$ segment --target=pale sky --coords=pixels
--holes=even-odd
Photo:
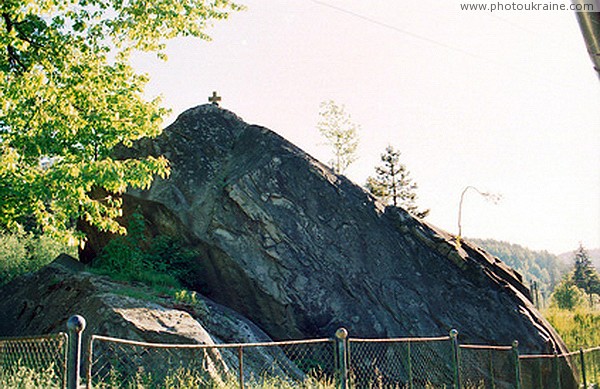
[[[325,163],[332,157],[316,128],[320,101],[331,99],[342,105],[360,127],[360,157],[345,174],[362,186],[389,143],[402,152],[402,160],[419,186],[418,205],[432,210],[426,220],[452,233],[457,233],[458,202],[463,189],[469,185],[504,196],[496,206],[472,191],[466,194],[462,216],[463,236],[510,241],[533,249],[559,253],[575,250],[580,242],[590,249],[600,246],[600,83],[592,67],[574,13],[567,11],[507,11],[503,12],[461,11],[458,0],[395,1],[391,0],[239,0],[248,8],[208,30],[214,41],[179,39],[168,44],[168,60],[165,64],[148,55],[136,57],[135,68],[151,75],[148,96],[161,95],[174,116],[189,108],[205,103],[214,89],[223,97],[222,107],[231,110],[250,123],[267,126]]]

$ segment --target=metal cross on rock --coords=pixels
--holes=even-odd
[[[219,106],[219,102],[220,102],[222,98],[219,96],[218,95],[216,91],[213,91],[213,95],[208,98],[208,101],[214,105]]]

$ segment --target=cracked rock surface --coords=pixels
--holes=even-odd
[[[355,337],[445,336],[452,327],[458,329],[461,343],[510,345],[516,338],[522,353],[535,353],[564,348],[560,338],[532,305],[520,275],[481,249],[465,241],[457,248],[451,235],[413,217],[400,208],[384,207],[360,187],[331,170],[271,130],[246,123],[229,111],[210,105],[204,105],[186,111],[156,139],[140,141],[124,154],[165,155],[171,162],[172,175],[167,179],[157,179],[149,190],[130,192],[125,199],[125,207],[141,209],[153,232],[176,235],[199,252],[198,268],[188,280],[198,291],[249,318],[274,339],[286,339],[330,336],[342,325]],[[87,254],[93,256],[108,239],[100,234],[91,235]]]

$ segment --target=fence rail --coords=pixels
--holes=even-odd
[[[63,333],[44,336],[0,339],[0,388],[81,388],[79,375],[82,370],[86,388],[102,389],[115,388],[332,388],[483,389],[554,389],[597,388],[600,383],[600,347],[558,355],[519,355],[517,341],[510,346],[495,346],[460,344],[455,329],[447,336],[424,338],[395,338],[375,339],[351,338],[345,329],[338,330],[333,338],[277,342],[242,343],[209,345],[152,343],[95,335],[90,336],[85,358],[81,355],[81,336],[85,325],[72,325],[68,336]]]

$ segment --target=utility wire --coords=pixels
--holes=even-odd
[[[319,0],[309,0],[312,2],[319,5],[330,8],[366,21],[373,24],[396,31],[414,38],[420,40],[454,51],[456,51],[469,56],[485,60],[485,58],[478,55],[433,39],[399,28],[393,25],[382,22],[346,9],[329,4]]]
[[[535,73],[531,73],[515,67],[497,62],[485,57],[468,51],[421,35],[400,28],[395,26],[349,10],[344,8],[338,7],[320,0],[308,0],[314,3],[363,20],[370,23],[389,29],[422,41],[453,51],[460,53],[465,55],[494,65],[504,69],[511,69],[516,72],[557,86],[566,87],[573,89],[581,90],[581,88],[574,87],[574,85],[556,82],[556,79],[545,77]]]

